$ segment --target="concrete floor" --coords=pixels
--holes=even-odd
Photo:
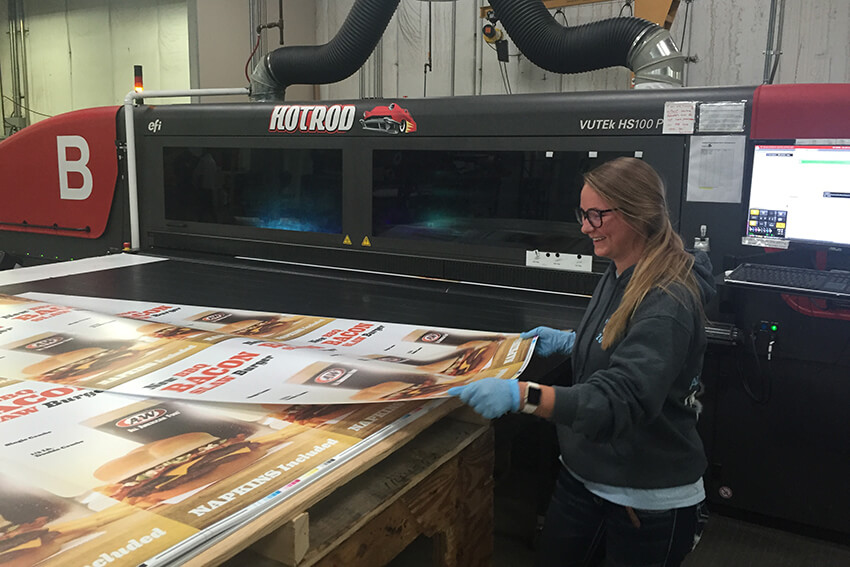
[[[530,567],[534,566],[538,517],[545,513],[552,487],[550,480],[556,472],[548,469],[557,451],[553,432],[537,426],[530,420],[516,422],[497,420],[496,425],[496,444],[493,567]],[[712,513],[699,545],[686,559],[682,567],[850,567],[850,546],[789,532]],[[430,567],[434,564],[432,555],[433,541],[421,537],[393,560],[389,567]]]
[[[812,538],[720,515],[713,514],[697,547],[686,559],[681,567],[850,567],[850,546]],[[493,567],[534,567],[534,524],[526,524],[529,510],[518,499],[496,493],[496,527],[494,538]],[[423,538],[413,543],[390,563],[390,567],[430,567],[434,566],[431,540]]]

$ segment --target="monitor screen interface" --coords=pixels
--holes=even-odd
[[[745,236],[742,243],[754,245],[768,245],[773,241],[794,241],[839,246],[850,246],[850,145],[779,145],[757,144],[755,148]]]

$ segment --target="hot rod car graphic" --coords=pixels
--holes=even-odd
[[[369,111],[365,111],[360,122],[364,130],[377,131],[394,134],[405,133],[411,133],[416,131],[417,125],[408,111],[394,103],[392,103],[387,106],[378,106]]]

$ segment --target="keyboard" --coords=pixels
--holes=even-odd
[[[850,272],[840,271],[827,271],[774,265],[754,264],[742,264],[736,268],[724,278],[726,283],[770,288],[788,292],[805,292],[831,296],[850,297]]]

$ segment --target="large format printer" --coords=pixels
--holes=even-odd
[[[615,92],[411,99],[168,105],[141,104],[132,108],[135,138],[125,137],[125,106],[88,109],[45,120],[0,143],[0,170],[5,178],[0,213],[0,244],[6,267],[124,252],[173,258],[168,267],[154,263],[112,275],[73,277],[1,287],[0,292],[46,291],[237,307],[517,332],[541,324],[565,328],[576,325],[606,261],[594,257],[574,218],[583,173],[601,162],[624,155],[642,158],[662,173],[674,222],[687,245],[709,250],[721,294],[707,315],[711,342],[704,372],[704,412],[699,424],[710,456],[706,490],[716,506],[830,533],[850,533],[850,523],[840,506],[850,471],[850,441],[842,413],[850,394],[847,350],[850,289],[828,292],[724,280],[724,273],[746,263],[847,271],[850,243],[846,220],[847,189],[820,187],[821,205],[801,205],[807,178],[822,184],[848,168],[848,85],[767,85],[758,87],[694,88]],[[832,232],[797,232],[796,220],[817,210]],[[790,179],[800,191],[785,193],[786,205],[755,193]],[[782,155],[807,168],[802,173],[774,167]],[[126,155],[132,143],[137,167],[128,172]],[[128,191],[128,176],[136,175],[137,191]]]

